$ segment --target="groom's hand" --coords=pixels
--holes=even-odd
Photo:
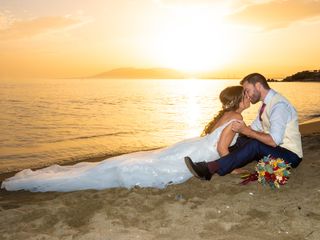
[[[232,125],[232,130],[235,132],[244,134],[247,128],[248,128],[245,123],[245,122],[241,120],[237,120],[233,122]]]
[[[259,132],[252,129],[245,124],[244,121],[238,120],[237,120],[232,123],[232,127],[231,127],[234,132],[240,133],[250,138],[259,140],[261,142],[273,147],[276,147],[277,145],[274,141],[271,135],[267,134],[263,132]]]

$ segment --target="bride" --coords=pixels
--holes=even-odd
[[[243,94],[243,90],[242,86],[232,86],[224,89],[220,94],[220,100],[222,104],[222,108],[219,112],[205,127],[200,137],[191,138],[162,149],[125,154],[107,159],[100,162],[83,162],[70,166],[63,166],[55,165],[34,171],[30,169],[26,169],[7,179],[2,183],[1,187],[9,191],[24,190],[35,192],[57,191],[62,192],[90,189],[102,189],[120,187],[130,188],[135,186],[148,187],[163,188],[171,184],[176,184],[184,182],[193,176],[189,171],[184,162],[184,157],[188,156],[192,158],[194,162],[205,161],[210,161],[217,159],[221,156],[228,154],[228,147],[236,143],[237,134],[232,131],[230,123],[238,119],[242,119],[241,112],[250,106],[250,102]]]

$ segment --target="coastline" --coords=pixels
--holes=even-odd
[[[311,135],[320,134],[320,117],[316,117],[316,118],[311,119],[300,124],[299,125],[300,130],[302,137],[307,137],[305,136]],[[65,166],[66,165],[71,165],[82,162],[96,162],[107,159],[111,157],[118,156],[116,155],[108,155],[106,156],[100,156],[91,158],[79,159],[74,159],[73,161],[63,162],[59,165]],[[16,170],[18,171],[14,171],[0,172],[0,183],[5,179],[12,176],[16,173],[20,171],[21,170]],[[32,168],[33,170],[42,168],[44,167],[39,167],[37,168]],[[154,150],[152,149],[147,149],[150,150]]]
[[[18,240],[37,239],[75,239],[79,240],[90,239],[216,239],[262,240],[273,239],[320,239],[320,158],[320,118],[301,124],[304,158],[299,167],[292,170],[288,183],[278,189],[272,189],[254,182],[244,185],[239,185],[241,180],[239,175],[214,176],[211,181],[203,181],[193,178],[184,183],[176,185],[171,185],[164,189],[144,188],[135,188],[131,189],[119,188],[100,190],[89,190],[61,193],[57,192],[33,193],[24,191],[8,192],[2,189],[0,193],[0,237],[5,240],[14,239]],[[255,165],[250,163],[246,168],[252,171]],[[1,177],[8,176],[13,173],[0,174]]]
[[[299,125],[300,131],[302,136],[304,136],[316,134],[320,134],[320,117],[317,117],[304,122]]]
[[[109,158],[121,155],[122,154],[109,155],[111,154],[107,155],[106,155],[94,157],[80,159],[76,159],[69,161],[65,161],[61,163],[54,163],[62,166],[68,166],[83,162],[97,162],[108,159]],[[1,187],[1,182],[7,178],[8,178],[15,175],[15,174],[23,169],[15,171],[0,172],[0,185]],[[36,168],[32,168],[30,169],[35,170],[47,167],[48,166],[40,166]],[[155,150],[159,148],[154,148],[152,149],[140,150],[143,151]],[[0,191],[1,193],[1,188]]]

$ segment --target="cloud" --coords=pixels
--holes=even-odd
[[[212,2],[216,2],[212,0],[200,0],[202,1],[196,0],[153,0],[156,2],[160,3],[160,2],[164,4],[173,4],[173,5],[177,4],[181,5],[188,4],[200,4],[198,3],[203,4]],[[215,1],[218,2],[218,0]]]
[[[283,28],[288,26],[293,23],[311,18],[320,16],[320,1],[314,0],[298,0],[294,1],[282,0],[281,1],[277,0],[278,1],[271,1],[251,4],[229,16],[228,19],[234,22],[238,23],[242,23],[248,25],[255,25],[267,29]]]
[[[234,1],[230,0],[226,0],[224,1],[218,0],[151,0],[155,3],[163,7],[167,7],[169,8],[176,7],[180,8],[193,7],[209,7],[223,5],[228,5]],[[238,1],[240,0],[236,0]]]
[[[170,6],[178,6],[199,5],[206,6],[215,5],[219,5],[238,6],[245,5],[248,3],[265,1],[267,0],[222,0],[224,1],[218,0],[151,0],[155,3]]]
[[[14,18],[13,17],[10,13],[11,12],[5,11],[0,11],[0,30],[7,28],[12,22]]]
[[[5,28],[0,29],[0,40],[8,40],[25,38],[30,37],[44,33],[54,30],[62,29],[76,25],[80,24],[80,21],[72,18],[59,16],[49,16],[47,17],[42,17],[26,20],[17,20],[13,22]],[[2,22],[4,22],[4,16],[1,17],[3,18]]]

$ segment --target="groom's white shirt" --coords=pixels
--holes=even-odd
[[[288,102],[284,101],[281,101],[276,103],[276,104],[272,106],[269,120],[270,122],[270,128],[269,133],[272,138],[277,145],[281,145],[283,142],[285,134],[286,127],[289,122],[293,119],[297,118],[297,112],[293,106]],[[263,132],[263,127],[258,115],[257,117],[252,123],[250,126],[253,130],[261,132]],[[271,100],[274,95],[278,93],[272,89],[270,89],[263,102],[267,105]]]

